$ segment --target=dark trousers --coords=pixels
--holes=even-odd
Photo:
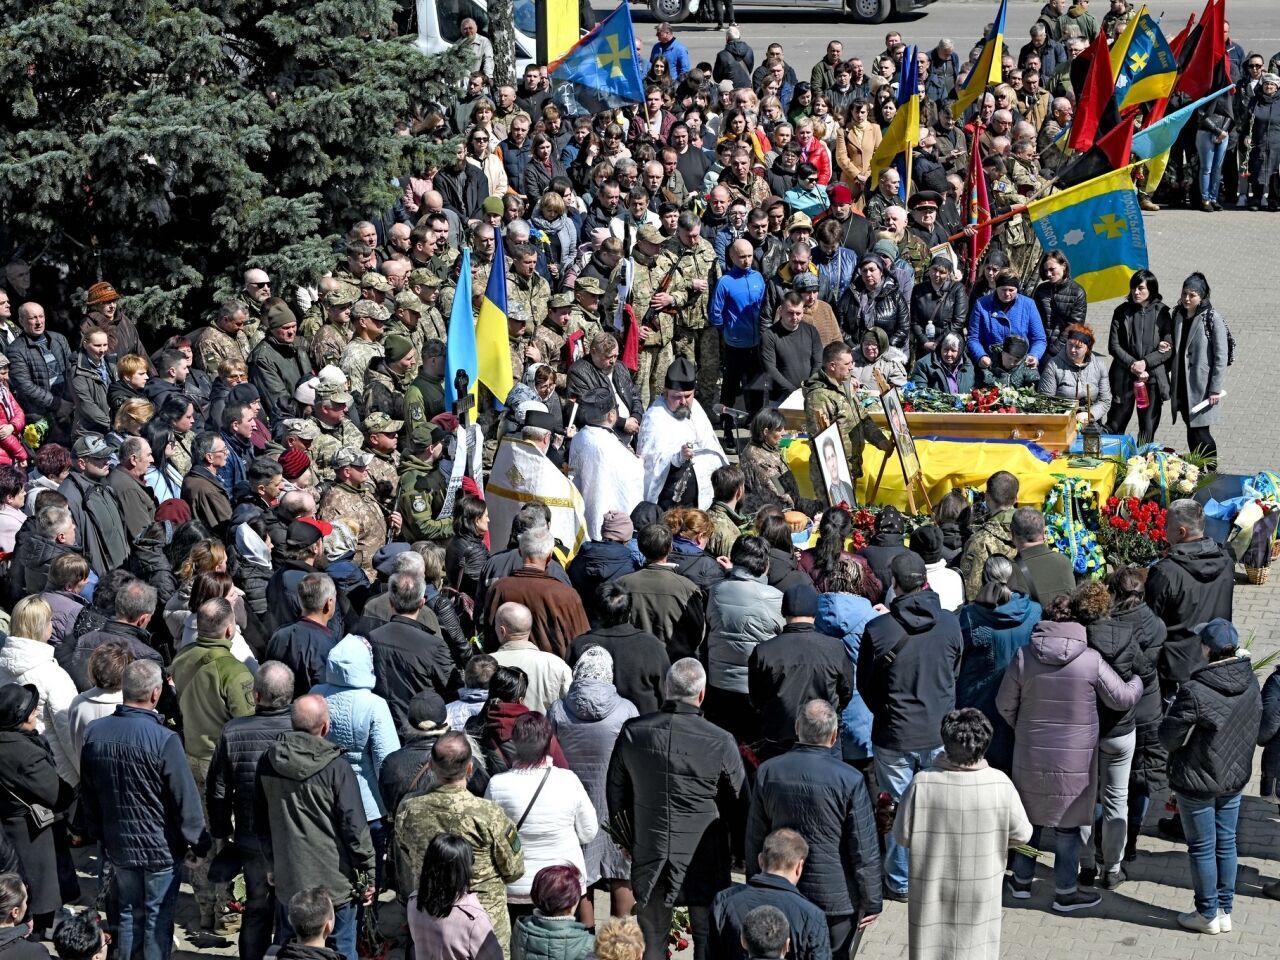
[[[1211,465],[1216,465],[1217,457],[1217,445],[1208,427],[1193,427],[1187,426],[1187,437],[1188,449],[1193,452],[1198,452],[1206,456],[1211,461]]]
[[[739,396],[743,396],[748,412],[754,413],[763,405],[764,395],[759,391],[747,389],[761,372],[759,347],[737,347],[725,344],[722,349],[722,367],[723,377],[721,391],[721,403],[727,406],[733,406]]]
[[[856,954],[861,938],[859,934],[858,926],[862,915],[858,913],[827,917],[831,950],[833,960],[851,960]]]
[[[645,941],[643,960],[668,960],[668,939],[674,908],[665,906],[666,882],[665,875],[655,889],[648,902],[639,908],[637,916]],[[707,960],[710,929],[710,907],[688,905],[693,943],[694,960]]]
[[[718,23],[736,23],[736,18],[734,9],[733,0],[713,0],[713,8],[715,12],[716,19]]]
[[[1131,417],[1136,409],[1138,422],[1138,444],[1143,445],[1151,442],[1161,420],[1162,401],[1152,395],[1148,408],[1137,409],[1132,389],[1117,393],[1113,391],[1112,402],[1107,422],[1108,433],[1121,434],[1126,432]],[[1155,393],[1155,385],[1148,380],[1149,395]]]
[[[246,889],[246,902],[238,942],[241,960],[261,960],[272,942],[277,905],[273,887],[267,883],[267,874],[272,867],[260,852],[245,851],[244,874]]]

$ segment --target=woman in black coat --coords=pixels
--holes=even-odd
[[[491,553],[483,540],[488,532],[489,522],[488,511],[484,501],[476,497],[463,496],[454,508],[453,535],[446,548],[445,565],[445,591],[456,598],[455,606],[465,635],[470,636],[474,631],[474,611],[465,609],[471,605],[462,598],[475,599],[479,592],[481,576]]]
[[[557,155],[553,142],[543,134],[535,134],[531,139],[530,157],[519,185],[521,194],[530,198],[540,198],[549,188],[552,179],[558,176],[566,176],[566,170]]]
[[[1137,270],[1130,279],[1130,295],[1116,307],[1111,322],[1108,347],[1112,360],[1109,371],[1112,400],[1107,423],[1107,433],[1124,434],[1136,405],[1134,387],[1139,378],[1146,382],[1149,406],[1138,410],[1138,444],[1151,443],[1160,422],[1163,403],[1169,396],[1169,364],[1172,357],[1172,322],[1169,308],[1162,302],[1157,278],[1149,270]]]
[[[1249,149],[1250,210],[1258,210],[1263,195],[1269,196],[1269,209],[1277,209],[1277,192],[1271,189],[1280,170],[1280,86],[1275,75],[1267,74],[1259,84],[1249,105],[1245,131],[1246,145]]]
[[[42,930],[50,925],[55,912],[65,901],[59,882],[58,856],[54,822],[39,824],[36,817],[65,812],[74,800],[74,788],[59,777],[50,748],[35,727],[40,694],[34,685],[8,684],[0,688],[0,825],[18,853],[23,873],[29,884],[29,911],[35,921],[35,929]]]
[[[890,347],[898,352],[892,357],[904,362],[910,350],[910,312],[894,277],[886,273],[884,261],[877,253],[865,253],[859,261],[858,276],[841,297],[836,306],[835,312],[847,342],[858,344],[869,329],[876,326],[885,331]]]
[[[914,356],[921,359],[936,349],[938,340],[948,332],[956,333],[963,340],[966,334],[966,325],[969,313],[969,300],[962,282],[951,279],[953,268],[949,258],[940,254],[934,257],[926,272],[924,282],[916,284],[912,289],[910,310],[912,339],[914,346]]]
[[[29,930],[25,918],[28,912],[28,897],[26,885],[18,874],[6,871],[0,878],[0,960],[47,960],[51,956],[43,946],[27,938]]]
[[[1087,298],[1084,290],[1078,283],[1070,278],[1070,264],[1065,254],[1058,250],[1050,250],[1042,257],[1039,270],[1041,281],[1034,290],[1033,298],[1041,317],[1048,343],[1044,355],[1046,362],[1059,352],[1065,342],[1065,330],[1073,324],[1085,324],[1087,316]]]

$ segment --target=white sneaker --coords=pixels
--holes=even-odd
[[[1222,931],[1218,916],[1206,919],[1197,911],[1193,910],[1188,912],[1178,914],[1177,919],[1180,926],[1188,930],[1213,935],[1217,935]]]
[[[1219,926],[1220,933],[1228,933],[1232,932],[1232,914],[1219,909],[1217,915],[1217,919]]]

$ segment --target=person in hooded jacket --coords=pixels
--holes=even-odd
[[[571,770],[578,776],[590,799],[599,822],[606,823],[609,817],[606,794],[609,761],[623,724],[639,715],[636,706],[621,695],[614,682],[615,664],[609,652],[601,646],[592,646],[583,651],[574,668],[573,680],[567,693],[547,711],[553,730]],[[596,925],[592,889],[609,889],[612,916],[628,916],[635,901],[630,885],[630,865],[607,832],[600,830],[584,847],[584,884],[587,889],[579,907],[578,918],[589,926]]]
[[[975,707],[992,723],[993,735],[986,755],[990,765],[1007,773],[1012,771],[1013,733],[996,708],[996,694],[1008,665],[1016,652],[1030,642],[1033,630],[1042,615],[1042,606],[1024,594],[1013,591],[1008,585],[1013,573],[1012,562],[1006,557],[996,555],[988,558],[984,565],[982,586],[974,600],[962,607],[958,613],[963,634],[964,647],[960,670],[956,684],[956,709]]]
[[[1136,745],[1137,704],[1123,712],[1099,707],[1098,798],[1103,813],[1097,821],[1101,842],[1092,843],[1094,823],[1082,827],[1081,883],[1089,887],[1100,874],[1103,889],[1114,889],[1127,879],[1122,864],[1128,824],[1128,788]],[[1143,651],[1135,628],[1129,623],[1111,617],[1112,597],[1106,586],[1096,582],[1086,582],[1078,587],[1072,596],[1073,618],[1086,627],[1088,645],[1099,652],[1124,682],[1137,675],[1143,682],[1143,698],[1150,687],[1159,688],[1155,668]]]
[[[595,647],[605,650],[611,657],[613,682],[619,695],[633,704],[640,715],[656,711],[662,704],[662,683],[670,664],[669,654],[661,640],[631,624],[632,598],[626,585],[608,580],[597,588],[592,606],[597,625],[590,631],[575,638],[570,646],[568,665],[575,667],[588,650]]]
[[[1199,642],[1195,633],[1196,626],[1214,619],[1231,620],[1235,579],[1233,558],[1225,548],[1204,534],[1204,508],[1194,500],[1180,498],[1170,505],[1166,522],[1166,533],[1170,547],[1168,553],[1149,569],[1146,586],[1146,602],[1167,628],[1167,636],[1158,665],[1163,696],[1167,701],[1178,684],[1185,683],[1195,669],[1203,664]]]
[[[268,608],[266,596],[268,584],[273,574],[271,555],[273,540],[268,531],[266,522],[259,516],[237,523],[233,513],[234,546],[234,558],[233,579],[236,585],[243,593],[244,602],[250,612],[262,622],[267,618]]]
[[[1135,713],[1136,740],[1129,780],[1127,837],[1124,855],[1124,862],[1135,860],[1137,852],[1137,839],[1149,808],[1152,796],[1163,792],[1167,786],[1167,752],[1159,740],[1159,729],[1164,706],[1161,696],[1157,667],[1168,630],[1145,603],[1144,594],[1148,568],[1122,567],[1110,576],[1108,583],[1113,601],[1111,616],[1115,621],[1128,624],[1133,628],[1136,641],[1149,664],[1149,670],[1143,673],[1144,691]]]
[[[874,532],[867,545],[856,552],[866,559],[876,577],[884,584],[890,584],[892,576],[891,564],[894,559],[911,551],[905,544],[906,530],[902,515],[894,506],[887,506],[875,517]]]
[[[942,754],[941,719],[955,707],[955,685],[961,662],[963,639],[957,616],[943,609],[938,595],[928,588],[925,561],[909,550],[891,560],[893,597],[887,613],[869,622],[859,652],[857,684],[872,713],[876,772],[881,787],[897,803],[918,771],[931,768],[935,759]],[[886,895],[904,903],[907,897],[908,853],[887,836],[884,863]]]
[[[600,540],[584,542],[566,571],[571,584],[583,598],[595,597],[599,585],[635,571],[639,566],[632,557],[628,545],[634,532],[633,524],[626,514],[616,511],[611,511],[603,517]],[[588,620],[593,623],[597,622],[594,606],[588,603]]]
[[[852,685],[850,700],[841,713],[840,749],[843,760],[861,771],[871,787],[873,746],[871,737],[873,717],[857,686],[856,671],[860,648],[866,625],[886,608],[873,606],[867,598],[857,593],[862,569],[850,558],[844,557],[837,560],[835,568],[827,579],[827,591],[819,595],[817,616],[814,623],[816,629],[841,641],[850,664]]]
[[[60,833],[65,853],[65,826],[59,822],[39,826],[31,820],[30,805],[39,805],[61,814],[70,807],[75,797],[74,785],[59,775],[50,748],[37,729],[40,711],[41,693],[34,684],[5,683],[0,689],[0,825],[19,856],[23,873],[29,884],[29,908],[37,933],[51,925],[53,914],[67,900],[59,884],[58,839]]]
[[[1236,830],[1243,789],[1251,777],[1253,756],[1262,718],[1261,697],[1247,651],[1241,652],[1237,629],[1228,621],[1217,617],[1203,625],[1196,634],[1204,661],[1178,690],[1160,725],[1159,738],[1169,752],[1170,784],[1178,804],[1178,811],[1187,841],[1194,895],[1194,910],[1178,914],[1178,922],[1183,928],[1208,934],[1231,932],[1237,865]]]
[[[1065,913],[1098,905],[1101,896],[1079,889],[1077,873],[1082,840],[1080,828],[1092,821],[1097,788],[1098,702],[1114,710],[1127,710],[1137,703],[1143,692],[1141,677],[1133,676],[1126,684],[1096,650],[1088,648],[1086,627],[1074,621],[1069,598],[1058,597],[1047,612],[1049,618],[1036,625],[1029,645],[1015,652],[996,697],[996,707],[1015,732],[1013,779],[1034,829],[1030,844],[1038,848],[1043,827],[1055,827],[1055,888],[1053,910]],[[1016,855],[1010,887],[1014,899],[1030,899],[1035,861],[1022,854]]]
[[[521,668],[499,666],[489,681],[489,698],[479,712],[467,721],[464,731],[480,746],[488,773],[492,777],[509,769],[514,761],[514,747],[510,742],[515,721],[531,711],[523,702],[528,689],[528,677]],[[550,754],[556,766],[568,770],[568,764],[553,734],[550,746]]]

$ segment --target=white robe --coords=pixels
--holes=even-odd
[[[586,537],[583,499],[577,489],[543,453],[536,445],[512,436],[502,438],[496,453],[485,490],[490,522],[489,533],[495,552],[506,549],[515,515],[524,504],[536,501],[544,502],[551,511],[551,532],[564,550],[557,548],[556,557],[564,565],[568,564]]]
[[[644,467],[642,461],[618,440],[611,429],[597,426],[589,426],[578,431],[570,444],[569,461],[574,483],[581,492],[584,502],[588,534],[592,540],[602,540],[601,527],[605,513],[619,511],[628,515],[645,498]]]
[[[694,451],[693,467],[698,484],[698,507],[705,510],[711,506],[713,495],[710,477],[713,472],[728,461],[707,415],[696,401],[692,405],[690,418],[683,420],[675,419],[660,396],[646,411],[641,423],[637,446],[645,471],[645,500],[657,503],[670,468],[684,463],[681,454],[684,444],[692,444]]]

